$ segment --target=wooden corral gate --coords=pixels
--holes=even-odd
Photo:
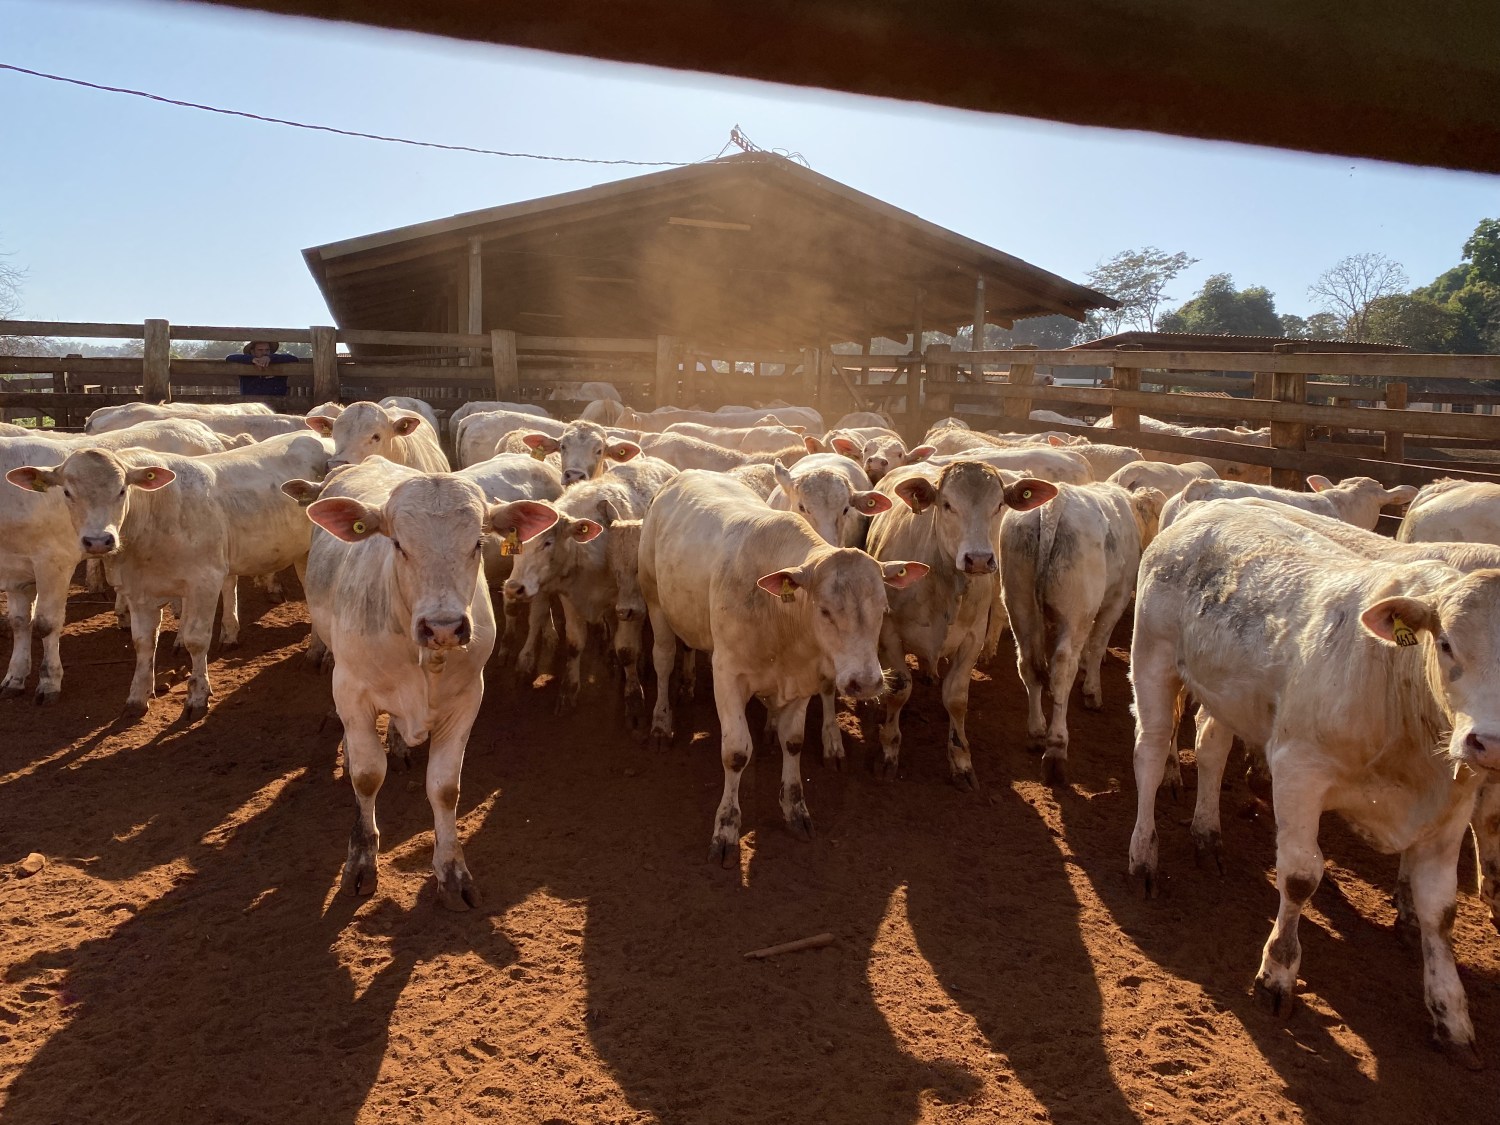
[[[1500,404],[1500,395],[1481,384],[1500,381],[1500,356],[1296,352],[1294,344],[1269,353],[1012,349],[971,353],[936,345],[908,356],[854,354],[809,348],[795,351],[714,347],[663,336],[653,340],[527,336],[501,330],[484,334],[172,325],[163,319],[137,324],[0,321],[0,337],[142,339],[144,355],[137,358],[0,356],[0,410],[9,418],[51,418],[63,428],[77,428],[93,408],[131,401],[213,401],[235,396],[246,366],[220,361],[172,358],[172,341],[269,339],[311,344],[312,361],[274,369],[289,378],[290,394],[272,403],[283,410],[304,411],[319,402],[410,394],[446,407],[477,398],[546,403],[562,385],[598,379],[615,384],[627,403],[645,410],[663,404],[707,406],[778,399],[819,408],[830,424],[850,409],[885,409],[904,436],[913,441],[937,418],[956,414],[978,427],[1027,432],[1060,430],[1100,437],[1100,431],[1029,419],[1035,407],[1088,418],[1112,415],[1115,441],[1145,449],[1270,466],[1275,483],[1297,488],[1306,473],[1371,476],[1385,484],[1420,484],[1448,475],[1500,481],[1500,417],[1478,412]],[[1270,448],[1139,430],[1142,415],[1205,425],[1271,427]],[[1110,374],[1099,387],[1045,385],[1039,373],[1105,366]],[[400,354],[341,355],[338,347],[404,349]],[[1472,392],[1422,389],[1433,380],[1473,384]],[[1475,413],[1410,408],[1443,404]],[[1250,380],[1211,373],[1254,371]],[[1241,397],[1204,397],[1204,389]]]

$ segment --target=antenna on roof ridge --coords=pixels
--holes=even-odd
[[[773,155],[799,163],[806,167],[810,168],[810,164],[800,152],[790,152],[784,149],[765,149],[751,141],[737,124],[731,128],[729,142],[747,153]]]

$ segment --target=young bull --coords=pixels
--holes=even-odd
[[[431,737],[425,789],[434,815],[433,869],[445,904],[456,909],[477,905],[479,899],[457,835],[456,818],[463,755],[483,694],[483,667],[493,648],[496,630],[491,602],[481,570],[482,538],[490,533],[528,538],[548,529],[556,516],[548,507],[526,500],[490,506],[478,484],[452,474],[427,474],[375,458],[340,472],[307,511],[307,517],[329,534],[315,536],[308,563],[307,594],[314,624],[334,652],[333,695],[343,725],[347,768],[359,805],[342,880],[343,892],[367,896],[376,888],[379,835],[374,806],[386,772],[386,755],[376,724],[382,712],[405,745],[416,745]]]
[[[377,403],[363,401],[349,405],[334,419],[312,415],[305,419],[305,426],[334,441],[334,453],[329,462],[330,469],[346,464],[357,464],[372,456],[378,455],[396,464],[408,465],[424,472],[446,472],[450,467],[440,445],[437,432],[417,413],[387,408]]]
[[[802,516],[825,541],[835,546],[863,547],[868,518],[891,507],[891,498],[871,488],[868,479],[858,465],[846,457],[836,454],[811,454],[788,468],[778,461],[773,466],[778,486],[767,501],[772,509],[795,512]]]
[[[925,465],[896,470],[880,482],[880,491],[901,502],[875,517],[869,533],[869,553],[878,560],[915,559],[931,567],[929,579],[916,589],[893,591],[880,640],[881,663],[889,672],[891,689],[885,700],[881,733],[882,757],[876,769],[885,777],[895,778],[901,742],[900,714],[911,694],[912,680],[905,661],[907,652],[916,655],[922,667],[935,670],[942,658],[950,662],[941,690],[949,717],[948,756],[953,780],[962,787],[973,788],[976,784],[965,727],[970,676],[982,649],[996,588],[997,554],[1001,518],[1007,508],[1025,511],[1049,501],[1057,493],[1053,484],[1025,477],[1007,485],[999,471],[983,463],[958,461],[939,470]]]
[[[908,451],[902,439],[893,431],[883,427],[868,427],[856,429],[834,429],[821,440],[814,438],[805,439],[810,453],[831,451],[852,459],[861,465],[873,485],[893,468],[922,462],[936,451],[932,445],[919,445]]]
[[[642,447],[629,439],[612,440],[601,426],[585,420],[568,423],[559,437],[536,431],[526,433],[522,439],[526,446],[544,456],[555,453],[559,454],[563,487],[567,488],[586,480],[596,479],[604,473],[607,462],[624,463],[641,454]]]
[[[1016,639],[1018,672],[1028,695],[1028,734],[1034,745],[1043,748],[1042,773],[1048,784],[1065,784],[1068,743],[1067,711],[1072,688],[1081,666],[1083,673],[1083,703],[1090,710],[1102,710],[1101,665],[1109,637],[1132,597],[1142,550],[1154,535],[1164,496],[1154,488],[1135,495],[1111,483],[1082,486],[1058,485],[1055,499],[1035,510],[1007,513],[1001,526],[1001,567],[1004,607]],[[1044,684],[1050,689],[1053,704],[1050,725],[1043,714]]]
[[[1189,483],[1180,493],[1169,501],[1162,514],[1161,524],[1164,529],[1174,523],[1187,505],[1211,500],[1253,497],[1277,502],[1340,520],[1367,531],[1376,528],[1382,507],[1409,503],[1418,493],[1412,485],[1400,485],[1387,489],[1370,477],[1348,477],[1336,485],[1327,478],[1314,474],[1305,479],[1314,492],[1307,493],[1236,481],[1205,479]]]
[[[711,654],[715,698],[721,727],[724,786],[711,843],[710,860],[737,867],[741,818],[738,794],[741,774],[753,751],[745,710],[751,696],[762,696],[774,718],[783,755],[780,803],[787,825],[806,837],[813,829],[801,785],[800,756],[808,700],[828,685],[853,698],[871,698],[883,684],[876,643],[886,610],[886,588],[908,588],[927,572],[925,564],[903,561],[878,563],[859,550],[829,547],[799,516],[771,510],[745,486],[712,472],[688,471],[663,488],[644,519],[640,549],[640,582],[653,628],[657,696],[650,737],[658,746],[672,739],[673,717],[669,692],[679,639],[690,648]]]
[[[1238,503],[1186,518],[1161,534],[1143,556],[1131,662],[1137,720],[1135,756],[1139,811],[1130,846],[1130,869],[1153,891],[1159,866],[1153,802],[1174,740],[1178,689],[1186,685],[1223,733],[1263,747],[1271,774],[1277,825],[1278,915],[1262,954],[1255,990],[1275,1013],[1291,1010],[1301,954],[1297,920],[1323,875],[1323,857],[1317,838],[1322,811],[1337,810],[1380,850],[1399,853],[1422,943],[1425,997],[1440,1041],[1472,1060],[1475,1037],[1451,950],[1458,853],[1480,783],[1477,773],[1500,769],[1500,685],[1495,668],[1500,646],[1500,571],[1461,572],[1440,562],[1395,563],[1361,557],[1327,540],[1311,542],[1255,507]]]

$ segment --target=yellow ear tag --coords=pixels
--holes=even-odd
[[[532,446],[530,454],[532,458],[541,461],[545,460],[547,454],[544,449],[539,446]]]
[[[1398,617],[1394,617],[1392,634],[1395,641],[1398,646],[1406,647],[1418,645],[1418,638],[1414,631]]]
[[[790,582],[785,582],[782,587],[779,597],[783,603],[792,603],[795,599],[795,585]]]
[[[351,528],[356,535],[364,535],[367,529],[365,522],[361,520],[357,520],[352,523]]]
[[[519,554],[521,549],[521,542],[517,530],[512,527],[501,539],[500,550],[501,556],[511,556]]]
[[[46,491],[47,487],[38,477],[38,479],[34,479],[30,487],[33,491],[42,492]]]

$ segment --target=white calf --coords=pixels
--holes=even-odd
[[[1165,529],[1179,518],[1185,506],[1209,500],[1253,497],[1273,501],[1340,520],[1368,531],[1378,524],[1381,507],[1408,503],[1416,494],[1416,487],[1409,485],[1400,485],[1388,490],[1370,477],[1346,478],[1336,485],[1321,475],[1311,475],[1306,480],[1315,492],[1306,493],[1234,481],[1204,479],[1189,483],[1180,493],[1169,501],[1162,513],[1161,526]]]

